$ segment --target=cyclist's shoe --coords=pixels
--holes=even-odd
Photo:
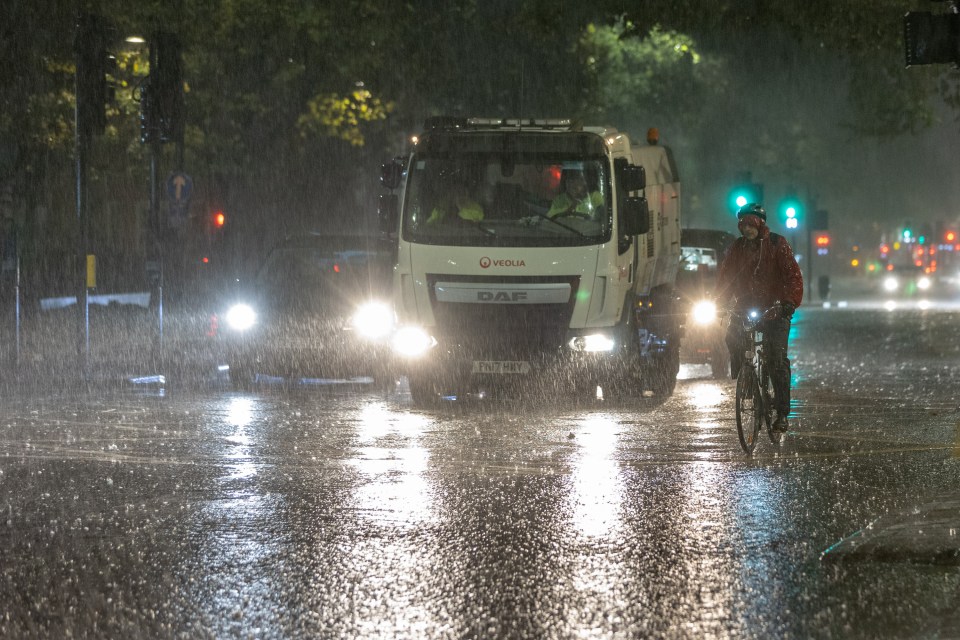
[[[785,433],[789,428],[789,422],[787,416],[778,412],[777,418],[772,425],[772,430],[778,432]]]

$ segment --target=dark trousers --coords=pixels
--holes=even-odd
[[[780,318],[766,321],[760,327],[763,334],[763,349],[766,361],[767,369],[770,374],[775,398],[774,402],[779,415],[788,415],[790,411],[790,395],[791,363],[787,356],[788,339],[791,323],[789,319]],[[731,323],[727,331],[726,342],[731,358],[731,371],[734,378],[739,371],[746,351],[749,347],[748,337],[739,324]]]

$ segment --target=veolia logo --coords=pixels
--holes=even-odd
[[[504,267],[525,267],[525,261],[522,259],[492,259],[486,256],[481,258],[479,263],[481,267],[485,269],[491,266]]]

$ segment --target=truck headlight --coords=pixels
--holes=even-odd
[[[394,335],[392,344],[395,352],[403,356],[410,357],[419,357],[423,355],[438,343],[436,339],[420,327],[409,326],[400,328]]]
[[[364,338],[375,340],[382,338],[390,333],[393,327],[393,312],[390,306],[384,303],[371,301],[359,306],[351,318],[351,326]]]
[[[712,324],[717,319],[717,312],[716,305],[713,301],[707,300],[701,300],[693,306],[691,314],[694,323],[698,325],[705,325]]]
[[[616,344],[614,339],[607,335],[599,333],[573,337],[567,345],[574,351],[587,352],[597,352],[612,351]]]
[[[252,307],[246,304],[241,303],[233,306],[226,312],[226,320],[229,327],[240,332],[245,331],[252,327],[256,322],[256,315]]]

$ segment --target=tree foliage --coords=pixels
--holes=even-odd
[[[784,181],[806,179],[828,155],[822,140],[823,117],[790,107],[814,94],[851,136],[891,135],[919,130],[933,122],[935,97],[960,109],[958,85],[944,69],[903,69],[902,15],[908,9],[931,9],[917,0],[909,7],[899,1],[743,0],[705,6],[697,0],[575,3],[458,0],[306,2],[299,0],[207,0],[196,2],[89,0],[83,6],[107,18],[114,27],[117,98],[109,105],[107,133],[97,139],[93,167],[95,195],[111,206],[96,208],[143,215],[148,154],[140,143],[138,88],[149,72],[146,49],[124,45],[124,35],[150,36],[159,30],[175,33],[182,43],[186,97],[185,168],[194,175],[202,197],[236,209],[237,218],[267,236],[301,226],[342,225],[345,217],[373,211],[376,169],[382,159],[402,152],[426,116],[442,114],[526,117],[575,117],[612,123],[637,133],[657,125],[684,160],[687,193],[704,194],[740,166],[763,168]],[[3,5],[0,27],[0,181],[14,181],[29,208],[41,203],[67,234],[71,224],[74,86],[73,38],[76,8],[58,0],[11,0]],[[163,166],[172,167],[174,153],[164,149]]]

